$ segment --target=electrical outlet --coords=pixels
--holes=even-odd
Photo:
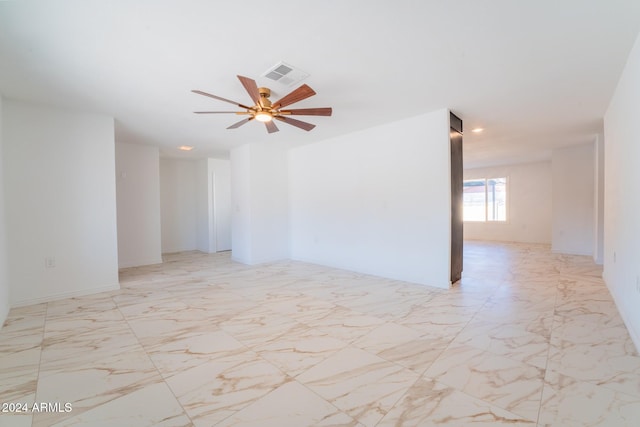
[[[613,257],[613,262],[616,263],[616,257],[617,259],[616,254],[616,253],[614,250]]]
[[[48,268],[54,268],[56,264],[55,263],[55,257],[46,257],[45,260],[45,267]]]
[[[636,289],[639,294],[640,292],[640,276],[639,274],[636,278]]]

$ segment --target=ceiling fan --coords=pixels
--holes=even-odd
[[[272,103],[269,99],[271,92],[269,88],[263,87],[259,88],[253,79],[238,75],[238,78],[251,98],[255,105],[249,106],[227,99],[198,90],[192,90],[192,92],[236,105],[246,111],[196,111],[195,114],[227,114],[248,115],[248,117],[231,125],[226,129],[235,129],[254,119],[264,123],[268,132],[271,133],[279,131],[273,120],[278,120],[310,132],[316,125],[288,117],[294,115],[329,116],[333,113],[331,107],[320,108],[290,109],[284,110],[282,108],[310,97],[317,93],[307,85],[304,84],[283,97],[277,101]]]

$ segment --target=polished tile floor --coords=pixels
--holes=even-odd
[[[0,334],[0,403],[26,403],[29,415],[0,414],[0,426],[296,426],[608,426],[640,426],[640,358],[600,276],[602,271],[587,257],[555,255],[547,246],[466,242],[463,283],[447,291],[299,262],[286,261],[251,267],[231,262],[229,252],[210,255],[195,252],[167,255],[164,264],[123,270],[119,291],[13,309]],[[33,404],[53,404],[34,412]],[[15,412],[18,408],[6,405],[1,409]]]

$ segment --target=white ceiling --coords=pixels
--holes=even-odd
[[[554,147],[591,141],[602,126],[602,119],[629,52],[640,29],[640,1],[636,0],[315,0],[244,1],[84,0],[33,1],[0,1],[0,92],[7,98],[107,114],[116,118],[116,141],[159,145],[164,155],[201,156],[226,156],[231,148],[250,141],[304,144],[446,107],[463,119],[465,128],[465,161],[468,167],[547,158]],[[194,115],[197,110],[233,110],[234,106],[191,93],[195,88],[243,103],[252,103],[235,75],[245,75],[272,89],[275,99],[296,87],[282,88],[259,75],[281,60],[310,73],[306,81],[318,94],[290,108],[333,106],[333,117],[298,117],[318,125],[311,133],[279,123],[280,132],[269,135],[260,123],[250,123],[236,130],[224,129],[240,119],[233,115]],[[197,147],[189,154],[179,153],[176,146],[185,144]],[[467,132],[474,127],[486,128],[482,134]]]

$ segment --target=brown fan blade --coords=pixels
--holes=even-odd
[[[235,123],[227,128],[228,129],[235,129],[239,127],[252,120],[253,120],[253,117],[248,117],[250,118],[247,118]]]
[[[316,92],[306,84],[303,85],[286,95],[271,106],[275,109],[287,106],[300,101],[316,94]]]
[[[198,94],[209,97],[226,102],[233,104],[240,107],[244,109],[250,109],[250,107],[248,107],[235,101],[230,100],[198,90],[192,90],[192,92]]]
[[[260,96],[256,82],[252,79],[243,76],[237,75],[238,78],[256,105],[260,104]]]
[[[291,125],[302,129],[308,131],[312,130],[316,125],[305,122],[295,119],[287,117],[281,116],[274,116],[274,118],[284,122]]]
[[[198,114],[251,114],[247,112],[246,112],[226,111],[196,111],[193,113]]]
[[[273,121],[267,121],[269,122],[265,122],[265,126],[266,126],[268,133],[272,133],[280,131],[279,130]]]
[[[314,108],[302,109],[282,110],[281,113],[287,115],[303,115],[326,116],[332,116],[332,110],[331,106],[326,108]]]

